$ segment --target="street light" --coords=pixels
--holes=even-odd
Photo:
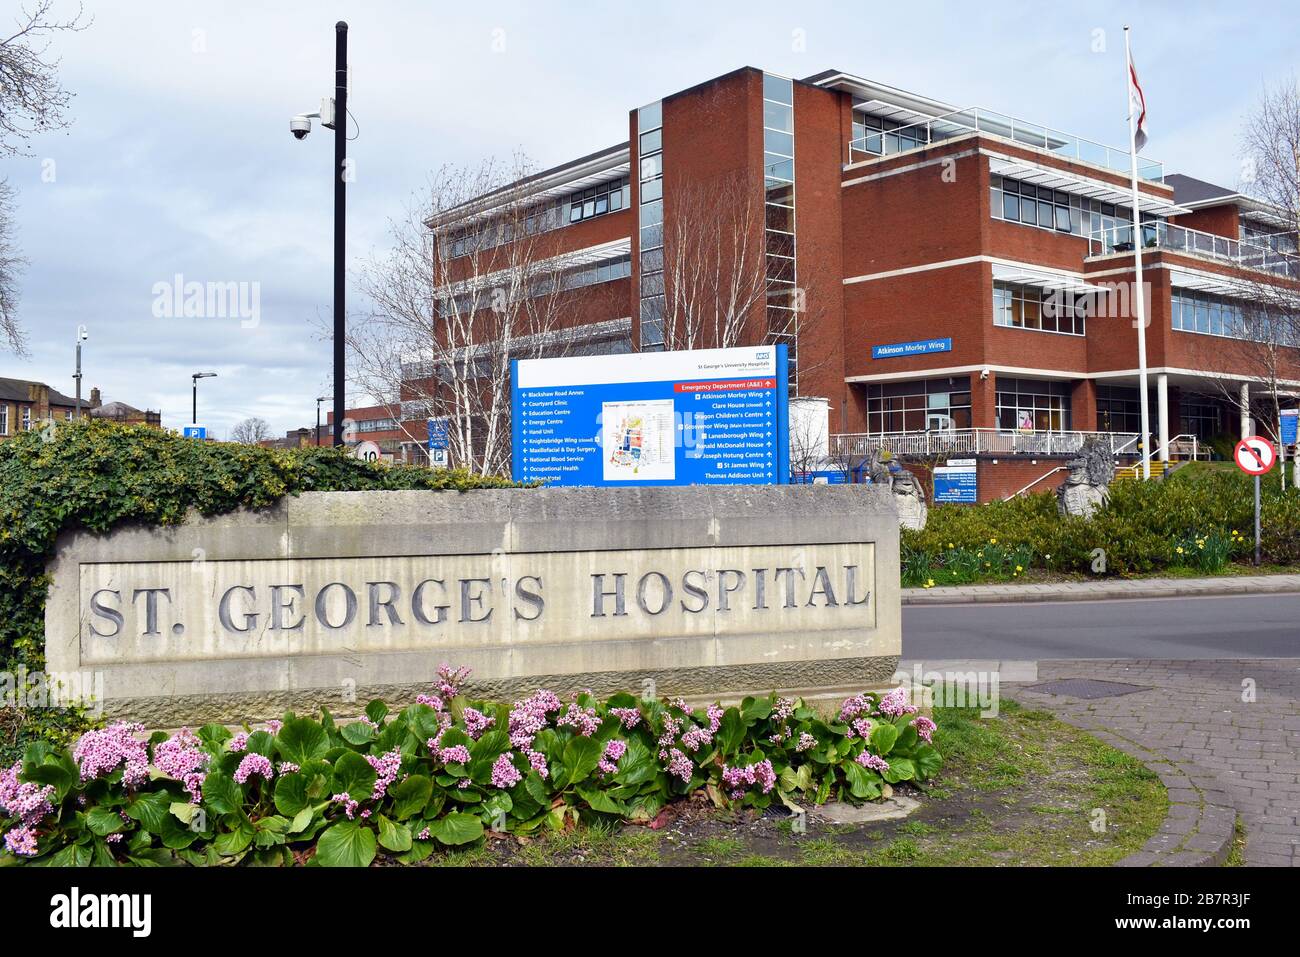
[[[192,375],[192,425],[197,425],[197,381],[202,378],[217,377],[217,372],[199,372]]]
[[[75,418],[79,420],[81,416],[82,398],[82,373],[81,368],[82,342],[88,339],[87,327],[83,324],[77,327],[76,340],[76,367],[74,377],[76,384],[75,398],[76,402]]]
[[[320,431],[321,427],[320,412],[322,402],[329,401],[330,397],[325,396],[316,398],[316,418],[315,443],[319,448],[321,441],[321,436]]]
[[[343,421],[345,413],[344,355],[345,335],[344,305],[345,294],[344,253],[345,249],[347,106],[347,23],[339,20],[336,24],[335,96],[322,98],[320,111],[296,115],[290,119],[290,130],[295,139],[304,140],[310,131],[312,117],[321,119],[322,127],[334,130],[334,247],[333,402],[334,408],[333,445],[343,446]]]

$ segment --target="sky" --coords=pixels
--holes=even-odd
[[[33,156],[0,160],[0,174],[17,190],[17,239],[30,264],[22,278],[21,315],[32,355],[24,359],[0,351],[0,375],[36,379],[72,395],[75,329],[86,324],[83,390],[162,412],[164,425],[177,428],[190,421],[191,373],[217,371],[199,384],[199,420],[219,439],[243,418],[261,416],[276,434],[315,423],[316,397],[328,392],[331,346],[319,330],[332,314],[332,133],[317,128],[301,143],[289,135],[288,120],[332,93],[335,20],[349,22],[355,180],[348,186],[348,272],[387,248],[391,221],[400,218],[435,168],[522,152],[540,169],[626,140],[628,110],[745,65],[800,79],[831,67],[956,104],[996,110],[1124,149],[1127,140],[1122,26],[1132,24],[1134,57],[1147,98],[1150,141],[1144,153],[1174,171],[1235,187],[1240,183],[1239,131],[1264,87],[1300,73],[1300,9],[1289,3],[1039,3],[711,2],[664,0],[655,3],[235,2],[88,0],[89,30],[54,38],[74,125],[31,142]],[[233,283],[246,308],[232,316],[187,316],[174,308],[176,286]],[[348,311],[365,309],[352,279]],[[15,0],[0,8],[0,28],[7,26]],[[58,0],[56,12],[72,13],[76,3]]]

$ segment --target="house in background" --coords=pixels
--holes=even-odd
[[[70,421],[76,416],[76,399],[61,393],[42,382],[0,376],[0,441],[7,440],[20,432],[39,427],[45,421]],[[82,407],[83,415],[123,422],[161,427],[161,414],[157,411],[139,409],[121,402],[102,403],[100,389],[91,388],[89,400],[83,400]]]

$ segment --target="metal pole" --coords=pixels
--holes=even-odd
[[[334,412],[333,445],[343,446],[343,422],[345,414],[345,320],[344,316],[345,286],[344,264],[345,248],[347,106],[347,23],[339,20],[336,24],[335,154],[334,171],[334,265],[333,398]]]
[[[321,423],[320,416],[321,400],[319,397],[316,401],[316,417],[315,440],[316,446],[320,447],[321,435]]]
[[[1254,533],[1255,537],[1254,564],[1257,568],[1261,563],[1261,505],[1260,501],[1261,487],[1261,477],[1257,474],[1254,478]]]
[[[78,338],[76,344],[76,369],[74,377],[76,384],[76,393],[75,395],[76,407],[75,417],[78,421],[81,417],[82,399],[82,383],[81,360],[82,349],[80,335],[78,332]]]
[[[1130,303],[1136,298],[1136,314],[1138,345],[1140,406],[1142,439],[1142,471],[1144,479],[1150,479],[1150,437],[1149,404],[1147,373],[1145,300],[1143,286],[1142,245],[1136,145],[1136,118],[1133,107],[1132,68],[1129,47],[1129,28],[1126,24],[1124,28],[1126,86],[1128,98],[1133,235],[1135,266],[1135,281]]]
[[[197,376],[192,376],[192,425],[197,425]]]

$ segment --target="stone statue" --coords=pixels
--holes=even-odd
[[[917,530],[924,530],[928,515],[924,489],[913,473],[901,467],[890,450],[881,448],[873,451],[870,458],[868,469],[872,483],[889,487],[893,493],[901,527]]]
[[[1076,455],[1067,462],[1067,478],[1057,490],[1058,512],[1062,515],[1076,515],[1088,518],[1098,509],[1104,506],[1109,500],[1109,486],[1114,477],[1114,459],[1109,447],[1099,439],[1090,437],[1084,441]]]

